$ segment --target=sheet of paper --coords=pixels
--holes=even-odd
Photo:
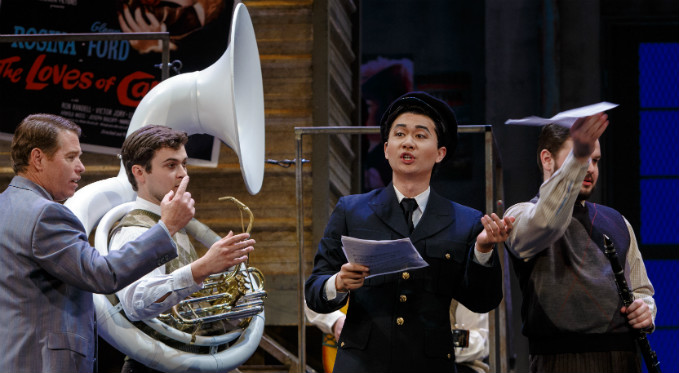
[[[513,125],[541,126],[553,123],[569,128],[573,125],[578,118],[584,117],[609,110],[618,106],[619,105],[608,102],[601,102],[599,103],[572,109],[559,113],[551,118],[545,118],[534,116],[532,116],[520,119],[509,119],[504,124]]]
[[[400,272],[405,270],[421,268],[428,266],[411,242],[409,238],[405,238],[397,240],[365,240],[346,236],[342,236],[341,239],[344,253],[350,263],[354,263],[364,265],[370,268],[370,275],[365,278],[373,277],[379,275]]]

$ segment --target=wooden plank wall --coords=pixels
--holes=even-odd
[[[251,0],[245,2],[252,18],[259,48],[264,88],[266,117],[266,159],[291,160],[295,158],[294,127],[321,125],[349,125],[353,122],[355,95],[353,80],[355,57],[352,38],[353,26],[350,19],[355,16],[356,8],[352,0],[325,1],[299,0]],[[255,252],[251,256],[250,264],[263,272],[269,297],[266,303],[267,325],[297,325],[297,282],[298,254],[296,228],[295,168],[266,164],[262,190],[254,197],[246,191],[236,154],[226,146],[221,145],[219,164],[216,168],[188,167],[191,178],[189,189],[196,201],[196,217],[220,234],[226,234],[230,229],[240,233],[240,214],[232,204],[217,201],[218,197],[228,195],[235,197],[250,207],[255,217],[252,234],[257,241]],[[325,159],[325,167],[331,166],[330,178],[312,178],[310,165],[304,166],[305,236],[308,274],[317,245],[312,236],[312,180],[327,189],[332,186],[335,195],[349,193],[350,161],[354,156],[348,139],[333,140],[328,156],[321,155],[317,159]],[[88,153],[82,155],[86,170],[80,183],[81,187],[92,182],[117,175],[119,164],[116,156]],[[9,141],[0,140],[0,190],[4,190],[13,176],[9,156]],[[314,68],[323,71],[328,83],[326,91],[315,91],[312,81],[320,75],[314,75]],[[314,41],[316,16],[321,17],[327,26],[325,33],[327,39]],[[304,158],[315,160],[316,156],[312,156],[312,138],[304,138]],[[335,205],[336,197],[322,200],[327,212],[318,218],[323,225],[330,207]],[[322,115],[314,111],[314,99],[328,102],[327,109]],[[326,59],[316,59],[314,48],[319,45],[323,46]]]
[[[266,158],[278,160],[293,160],[296,155],[294,128],[312,126],[312,52],[313,40],[312,13],[313,1],[253,1],[245,1],[251,14],[257,37],[262,68],[265,96],[267,149]],[[297,295],[298,249],[297,242],[295,165],[287,168],[267,164],[264,182],[267,188],[254,197],[252,208],[257,214],[255,223],[257,228],[253,235],[258,241],[256,252],[252,257],[252,265],[260,269],[265,275],[265,287],[270,297],[265,301],[267,325],[297,325]],[[311,167],[304,166],[305,223],[311,221]],[[305,139],[304,158],[311,159],[311,139]],[[311,233],[305,229],[305,240],[310,243]],[[272,220],[259,223],[258,216]],[[312,261],[311,257],[307,255],[307,261]]]
[[[314,49],[313,54],[314,72],[314,126],[344,126],[359,125],[359,110],[360,92],[358,75],[359,67],[359,3],[351,0],[317,0],[315,4],[314,25]],[[318,135],[314,138],[312,167],[313,173],[313,212],[312,235],[314,243],[318,242],[322,236],[327,220],[339,197],[359,190],[359,159],[355,149],[359,148],[359,140],[358,136],[342,135]],[[310,250],[315,253],[315,247]]]

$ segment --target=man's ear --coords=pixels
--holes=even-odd
[[[554,172],[555,160],[550,151],[546,149],[543,149],[540,153],[540,159],[542,166],[543,171],[543,175],[551,176]]]
[[[137,181],[138,184],[142,183],[145,179],[144,175],[145,171],[143,167],[140,165],[133,165],[131,169],[133,175]]]
[[[436,163],[440,163],[445,157],[447,153],[447,148],[445,147],[442,147],[438,148],[438,155],[436,161]]]
[[[38,171],[42,171],[44,168],[43,162],[47,159],[46,155],[41,149],[37,148],[33,148],[30,154],[29,159],[29,164],[32,164]]]

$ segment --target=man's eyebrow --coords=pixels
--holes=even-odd
[[[173,162],[182,162],[186,161],[186,159],[182,160],[177,159],[179,158],[170,157],[162,161],[162,163]]]
[[[427,127],[423,125],[416,125],[416,128],[423,129],[430,134],[431,134],[431,132],[428,127]]]
[[[427,126],[423,125],[416,125],[416,128],[419,129],[423,129],[429,133],[430,135],[431,133],[431,132]],[[404,124],[395,124],[394,123],[393,128],[400,127],[406,127],[406,125]]]

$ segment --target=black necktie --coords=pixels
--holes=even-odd
[[[413,198],[403,198],[401,202],[401,206],[403,210],[409,230],[409,235],[414,231],[413,214],[414,210],[418,207],[416,200]]]

